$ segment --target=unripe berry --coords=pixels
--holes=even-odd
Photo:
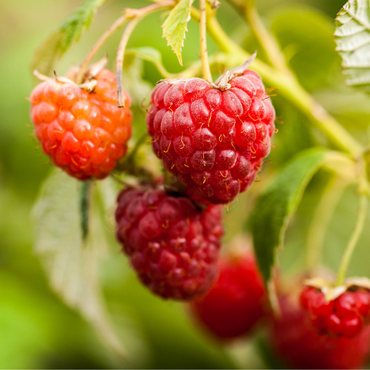
[[[127,142],[131,135],[131,128],[132,114],[129,108],[131,99],[126,91],[125,93],[126,108],[118,108],[116,102],[116,81],[115,76],[110,70],[103,70],[95,77],[97,84],[92,92],[88,92],[71,82],[50,79],[37,85],[31,93],[30,100],[32,105],[31,112],[31,118],[35,126],[35,134],[40,143],[45,154],[49,156],[55,166],[60,167],[70,175],[81,180],[93,178],[101,179],[107,176],[115,167],[118,159],[125,155],[127,148]]]

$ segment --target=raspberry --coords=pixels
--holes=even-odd
[[[263,301],[264,295],[264,287],[255,262],[253,255],[249,253],[246,255],[237,257],[237,258],[221,260],[219,264],[220,275],[207,295],[194,301],[191,305],[192,311],[200,323],[204,326],[215,336],[219,338],[234,338],[248,333],[253,327],[264,315]]]
[[[301,294],[300,301],[302,306],[309,314],[309,320],[313,327],[321,334],[328,334],[334,337],[344,337],[351,338],[360,334],[363,329],[365,323],[369,322],[370,316],[370,291],[363,289],[359,289],[355,291],[346,291],[334,300],[330,301],[326,301],[323,293],[318,289],[311,287],[305,287]]]
[[[354,338],[335,338],[318,334],[306,321],[306,314],[302,308],[290,301],[285,297],[280,300],[282,315],[280,319],[275,321],[272,326],[271,335],[271,340],[274,348],[288,364],[291,368],[310,369],[347,369],[362,368],[365,364],[370,351],[369,341],[370,339],[370,328],[367,328]]]
[[[118,205],[116,210],[117,232],[117,238],[123,245],[123,250],[128,256],[142,283],[149,287],[152,292],[164,298],[170,298],[178,300],[190,300],[203,295],[207,292],[216,278],[218,270],[217,265],[221,237],[223,233],[221,221],[221,207],[212,205],[203,211],[198,211],[188,198],[170,196],[159,190],[143,190],[126,189],[121,192],[118,198]]]
[[[92,178],[100,179],[106,177],[116,165],[117,160],[125,154],[127,149],[126,144],[131,135],[131,126],[132,114],[129,109],[130,101],[129,95],[125,92],[126,108],[118,108],[116,102],[116,81],[115,76],[110,70],[103,70],[96,76],[97,84],[92,92],[87,92],[74,83],[60,82],[51,79],[41,83],[35,87],[31,94],[30,100],[32,105],[31,112],[31,118],[35,126],[35,133],[42,146],[44,153],[50,157],[54,165],[61,168],[70,175],[81,180]]]
[[[215,88],[203,79],[195,78],[168,83],[163,82],[156,86],[151,95],[151,107],[147,116],[148,133],[152,136],[154,153],[161,158],[166,169],[176,175],[180,181],[187,186],[188,194],[192,199],[207,204],[221,204],[230,202],[240,193],[249,188],[262,164],[262,159],[270,153],[271,139],[275,131],[274,125],[275,111],[261,81],[257,73],[247,70],[243,76],[236,77],[230,81],[230,89],[223,91]]]

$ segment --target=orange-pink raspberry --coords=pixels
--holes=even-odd
[[[344,337],[351,338],[360,334],[366,324],[370,323],[370,292],[365,289],[357,289],[354,291],[346,291],[334,300],[327,301],[323,293],[319,290],[313,287],[305,287],[301,294],[300,299],[301,306],[305,309],[308,314],[308,319],[313,328],[320,334],[327,334],[334,337]]]
[[[275,131],[274,123],[275,112],[270,99],[258,74],[248,69],[244,74],[231,80],[229,89],[222,91],[200,78],[193,78],[186,80],[163,82],[156,86],[151,95],[151,105],[147,117],[147,129],[152,138],[152,144],[155,154],[162,159],[165,168],[177,176],[180,181],[187,186],[188,194],[192,199],[207,204],[217,204],[228,203],[250,187],[262,163],[262,159],[270,153],[271,139]]]
[[[130,104],[130,96],[124,91],[126,108],[117,108],[116,91],[117,87],[115,75],[110,70],[103,70],[95,77],[97,84],[91,93],[72,83],[50,79],[37,85],[31,93],[30,100],[32,105],[31,112],[31,118],[34,124],[35,135],[40,142],[45,154],[49,156],[55,166],[60,167],[70,175],[81,180],[86,180],[92,178],[101,179],[107,176],[115,167],[118,159],[125,155],[127,148],[127,142],[131,135],[131,128],[132,114],[129,108]]]
[[[171,196],[159,190],[144,190],[126,189],[120,193],[116,210],[117,232],[117,238],[123,246],[123,251],[130,259],[132,265],[142,283],[146,285],[152,292],[166,299],[185,300],[190,300],[203,295],[209,290],[217,275],[217,264],[220,246],[220,239],[223,234],[223,229],[221,221],[221,208],[217,206],[211,206],[202,211],[196,208],[188,198]]]

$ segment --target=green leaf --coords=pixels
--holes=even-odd
[[[83,4],[64,21],[57,31],[51,34],[40,46],[35,53],[31,64],[32,70],[36,69],[40,72],[47,75],[51,73],[57,60],[59,60],[74,42],[78,41],[83,31],[89,27],[94,16],[97,10],[106,0],[88,0]]]
[[[190,13],[193,0],[180,0],[178,4],[174,7],[165,21],[162,26],[163,30],[163,35],[167,40],[167,45],[171,47],[178,59],[181,66],[183,65],[182,60],[181,50],[184,45],[185,36],[187,29],[187,24],[191,18]]]
[[[276,253],[277,248],[283,245],[284,235],[290,218],[296,210],[307,184],[314,174],[324,162],[330,152],[320,149],[313,148],[305,151],[300,154],[281,171],[261,195],[256,204],[255,209],[250,218],[254,246],[257,260],[264,279],[268,282],[272,274],[272,269],[275,263]]]
[[[145,60],[155,65],[155,66],[161,74],[167,78],[169,78],[172,76],[166,69],[163,64],[162,60],[162,56],[160,52],[156,49],[151,47],[140,47],[136,48],[133,48],[126,50],[126,55],[129,54],[135,55],[137,57],[143,60]]]
[[[125,57],[124,61],[123,72],[123,85],[125,90],[127,90],[130,95],[132,102],[133,106],[141,106],[144,100],[149,98],[152,90],[152,85],[148,82],[142,79],[143,71],[143,61],[132,54],[130,54]]]
[[[340,58],[335,51],[332,36],[334,31],[334,27],[332,19],[316,9],[308,6],[295,4],[296,5],[289,4],[289,5],[272,9],[268,14],[269,23],[272,31],[276,37],[287,60],[303,86],[310,91],[320,89],[333,83],[333,72],[339,70]]]
[[[342,58],[342,65],[347,78],[347,84],[354,87],[359,88],[370,93],[370,2],[367,0],[350,0],[344,6],[338,14],[336,20],[336,30],[334,34],[337,46],[337,50]]]
[[[106,254],[108,248],[101,220],[95,202],[93,202],[91,211],[89,233],[85,242],[83,239],[80,216],[80,189],[82,185],[62,172],[56,171],[45,181],[33,210],[33,215],[35,230],[35,250],[41,261],[49,278],[51,286],[63,299],[71,307],[78,310],[95,328],[104,341],[120,357],[126,356],[126,352],[108,317],[99,284],[98,273],[99,263]]]

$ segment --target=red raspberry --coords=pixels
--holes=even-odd
[[[200,323],[204,325],[214,335],[219,338],[234,338],[248,333],[252,328],[264,315],[263,301],[264,295],[264,289],[262,281],[253,256],[250,252],[246,255],[231,259],[219,261],[219,266],[220,274],[218,278],[207,295],[192,302],[191,308]]]
[[[194,78],[184,81],[175,81],[171,84],[163,82],[156,86],[151,95],[151,107],[146,119],[148,131],[153,139],[153,149],[156,155],[162,159],[165,168],[176,175],[181,182],[187,186],[189,196],[196,201],[214,204],[228,203],[251,186],[262,163],[262,159],[270,153],[271,139],[275,131],[274,124],[275,112],[268,95],[266,95],[263,84],[257,73],[247,70],[243,76],[236,77],[230,81],[230,89],[221,91],[202,79]]]
[[[117,238],[123,245],[123,250],[130,258],[132,264],[143,284],[147,285],[152,292],[164,298],[170,298],[180,300],[190,300],[203,295],[208,291],[217,276],[217,263],[220,246],[220,239],[223,234],[223,230],[221,222],[221,207],[211,206],[203,211],[197,210],[191,201],[183,197],[173,197],[159,190],[151,190],[147,191],[128,189],[122,191],[118,198],[118,206],[116,210],[117,232]]]
[[[50,157],[55,166],[60,167],[70,175],[81,180],[85,180],[93,177],[99,179],[106,177],[114,168],[118,159],[124,155],[127,149],[126,144],[131,135],[131,126],[132,114],[128,107],[130,106],[130,96],[125,92],[126,108],[118,108],[116,102],[116,81],[115,76],[110,70],[103,70],[96,76],[97,84],[92,92],[87,92],[74,83],[60,82],[51,79],[41,83],[35,87],[31,94],[30,100],[32,105],[31,112],[31,118],[35,126],[35,133],[42,146],[43,152]]]
[[[335,338],[318,334],[307,322],[305,312],[297,305],[290,301],[286,298],[282,298],[280,302],[282,313],[282,317],[274,322],[272,327],[271,338],[273,346],[291,368],[310,369],[349,369],[362,368],[365,364],[370,351],[369,340],[370,342],[370,328],[368,327],[354,338]]]
[[[339,337],[343,336],[349,338],[356,336],[363,330],[364,324],[368,322],[370,318],[370,292],[364,289],[360,289],[356,291],[346,291],[334,300],[327,302],[323,293],[318,289],[311,287],[305,287],[301,294],[300,301],[303,308],[309,312],[309,320],[313,327],[321,334],[328,334],[335,337]]]

